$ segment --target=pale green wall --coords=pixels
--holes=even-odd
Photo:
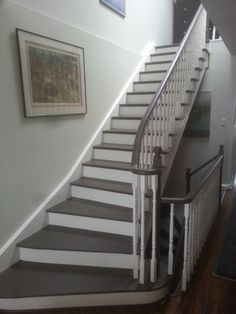
[[[142,35],[142,41],[135,46],[135,39],[129,39],[134,42],[130,47],[121,42],[123,34],[116,43],[116,35],[114,31],[113,43],[99,38],[109,36],[102,36],[102,32],[96,37],[77,28],[23,7],[11,1],[0,0],[0,137],[0,248],[48,196],[67,174],[91,138],[137,65],[141,58],[140,55],[131,51],[139,50],[151,37]],[[19,28],[84,47],[85,51],[85,58],[88,114],[84,117],[80,116],[46,117],[24,119],[20,74],[16,41],[15,28]],[[165,23],[161,28],[156,28],[157,36],[165,30],[167,37],[166,44],[172,37],[172,32],[170,28],[172,15],[172,6],[162,14],[166,15]],[[118,19],[116,15],[99,5],[99,10],[104,10],[104,14],[109,15],[109,21]],[[59,1],[46,1],[38,0],[31,3],[48,5],[54,3],[59,5]],[[74,1],[63,1],[66,6]],[[119,17],[119,25],[125,20]],[[92,11],[91,15],[95,16],[96,12]],[[69,15],[65,13],[68,23]],[[88,0],[79,2],[85,4]],[[147,8],[144,15],[149,13]],[[146,2],[139,0],[139,4]],[[90,15],[86,20],[91,20]],[[62,0],[59,7],[62,8]],[[124,39],[128,42],[128,36]],[[95,22],[91,22],[93,26]]]
[[[122,17],[107,7],[100,3],[100,0],[13,0],[49,16],[53,17],[70,24],[83,30],[121,46],[136,52],[140,52],[148,39],[161,44],[172,43],[173,17],[173,0],[126,0],[126,18]]]

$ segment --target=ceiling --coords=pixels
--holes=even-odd
[[[231,53],[236,54],[236,0],[201,0],[202,3],[209,15],[209,16],[222,38],[222,39],[228,48]]]

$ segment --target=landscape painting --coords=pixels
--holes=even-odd
[[[17,30],[20,55],[21,68],[26,116],[56,115],[73,114],[81,114],[86,113],[85,78],[84,59],[84,52],[82,48],[67,44],[27,32],[19,30]]]

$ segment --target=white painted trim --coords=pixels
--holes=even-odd
[[[135,80],[139,73],[144,67],[146,61],[154,48],[155,44],[154,42],[148,41],[143,49],[142,57],[136,68],[123,88],[115,101],[106,115],[98,128],[89,141],[87,145],[74,164],[71,169],[65,177],[51,193],[33,212],[30,216],[16,231],[0,249],[0,263],[2,266],[2,270],[7,267],[13,262],[12,257],[12,253],[7,254],[7,250],[13,250],[13,246],[17,243],[18,238],[23,235],[23,233],[30,224],[37,219],[37,216],[45,209],[48,204],[61,189],[67,184],[88,154],[90,151],[90,149],[94,144],[101,134],[105,126],[111,117],[113,113],[117,108],[118,111],[118,106],[121,101],[126,95],[127,91],[131,90],[133,81]],[[7,257],[3,258],[3,254],[6,254]],[[38,230],[32,230],[32,232],[36,232]]]
[[[56,213],[49,213],[49,223],[53,225],[61,226],[65,227],[82,229],[87,230],[117,234],[123,235],[132,236],[133,232],[133,223],[131,222],[119,221],[115,220],[103,219],[91,217],[69,215]]]
[[[169,292],[168,285],[163,285],[163,287],[156,290],[140,292],[135,291],[135,292],[106,293],[91,294],[79,295],[66,295],[38,297],[26,298],[18,298],[0,299],[0,308],[6,310],[23,310],[44,309],[69,308],[86,307],[105,306],[124,305],[147,304],[153,303],[163,299],[167,296]]]
[[[20,247],[20,256],[21,260],[29,262],[56,264],[69,265],[84,266],[116,268],[129,269],[133,269],[133,255],[126,254],[122,254],[94,252],[70,251],[42,249],[35,249]]]

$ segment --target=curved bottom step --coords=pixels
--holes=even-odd
[[[4,272],[0,276],[0,310],[24,310],[77,307],[122,305],[143,304],[150,303],[158,301],[166,297],[169,291],[169,278],[165,275],[161,275],[157,283],[153,284],[141,285],[132,278],[132,271],[121,269],[109,269],[93,267],[88,267],[46,264],[25,262],[20,261]]]

